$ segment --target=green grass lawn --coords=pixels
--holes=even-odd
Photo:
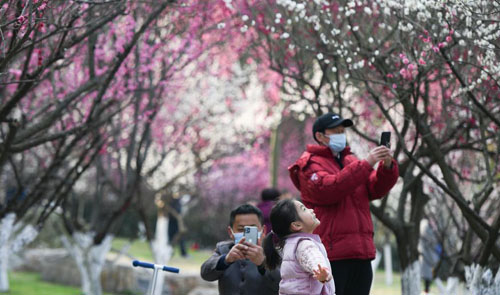
[[[9,273],[10,292],[5,294],[14,295],[77,295],[81,293],[79,288],[64,286],[45,282],[41,280],[40,275],[36,273],[18,272]]]
[[[382,270],[378,270],[374,275],[374,279],[372,287],[370,294],[373,295],[397,295],[401,294],[401,288],[400,277],[401,277],[399,273],[393,273],[393,282],[391,286],[386,285],[385,278],[385,274]]]

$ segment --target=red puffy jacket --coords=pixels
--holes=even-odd
[[[308,145],[306,150],[296,162],[288,168],[293,183],[301,192],[302,201],[306,207],[314,209],[315,214],[321,223],[315,231],[320,237],[327,250],[329,260],[354,259],[375,259],[375,247],[373,241],[373,226],[369,206],[370,200],[381,198],[387,194],[397,181],[398,175],[398,164],[393,160],[392,168],[388,169],[381,165],[375,171],[366,160],[360,160],[350,152],[350,148],[346,147],[341,154],[343,169],[333,157],[331,150],[327,146],[315,145]]]

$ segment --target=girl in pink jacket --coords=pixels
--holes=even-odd
[[[284,295],[297,295],[301,294],[314,295],[335,295],[335,287],[326,251],[318,235],[312,233],[321,222],[316,218],[313,210],[306,208],[301,202],[294,200],[286,199],[278,202],[271,211],[270,218],[273,230],[267,236],[264,242],[264,251],[268,268],[273,269],[280,265],[281,280],[279,287],[279,294]]]

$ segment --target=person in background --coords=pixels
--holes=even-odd
[[[272,227],[269,218],[271,210],[276,201],[280,198],[281,194],[280,191],[274,188],[267,188],[261,191],[261,202],[258,203],[257,206],[261,211],[263,216],[264,224],[265,225],[268,232],[272,231]]]
[[[294,197],[288,190],[284,189],[285,190],[281,190],[281,193],[279,197],[279,200],[288,199],[293,199]]]
[[[180,252],[182,257],[187,258],[188,254],[186,248],[185,241],[182,233],[179,232],[179,222],[178,218],[182,218],[181,217],[182,208],[181,199],[178,194],[175,194],[170,203],[171,208],[176,213],[168,212],[168,239],[174,249],[176,245],[179,245]]]
[[[262,214],[258,208],[248,204],[244,204],[231,211],[230,216],[229,225],[227,229],[230,240],[218,242],[216,248],[211,257],[202,264],[201,269],[201,276],[204,280],[211,281],[218,281],[219,295],[232,295],[236,294],[255,295],[278,295],[280,277],[279,270],[267,270],[264,265],[265,259],[263,249],[261,246],[265,231]],[[247,243],[243,236],[244,226],[256,226],[260,234],[257,244]]]
[[[421,265],[421,275],[424,285],[424,294],[426,295],[430,294],[430,288],[431,284],[435,277],[435,269],[440,259],[442,249],[433,230],[430,225],[427,219],[423,219],[421,222],[421,232],[419,244],[419,248],[421,255],[420,259]]]
[[[326,248],[333,273],[337,295],[351,294],[368,295],[371,287],[373,276],[371,262],[375,257],[376,252],[373,237],[374,233],[370,210],[370,201],[384,197],[395,184],[399,175],[397,162],[393,159],[389,148],[385,146],[380,146],[373,148],[365,159],[358,159],[351,151],[347,144],[345,130],[354,124],[351,119],[345,119],[334,113],[326,113],[316,119],[313,125],[312,132],[313,137],[318,144],[306,146],[306,150],[296,162],[288,168],[292,182],[301,193],[302,201],[306,207],[313,209],[321,223],[315,231],[320,237]],[[377,169],[372,168],[378,163]]]
[[[331,268],[327,255],[326,250],[321,241],[320,237],[312,233],[321,222],[316,218],[313,210],[305,207],[301,202],[290,199],[285,199],[277,202],[271,212],[271,222],[273,226],[273,231],[268,234],[264,242],[264,252],[266,256],[266,264],[270,269],[274,269],[281,264],[281,280],[279,288],[280,295],[298,295],[302,294],[307,295],[335,295],[335,288]]]

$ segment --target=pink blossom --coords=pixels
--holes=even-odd
[[[425,59],[424,61],[421,57],[418,61],[419,64],[422,65],[426,65]]]
[[[24,22],[27,18],[28,17],[22,15],[17,18],[17,23],[20,24],[24,23]]]

